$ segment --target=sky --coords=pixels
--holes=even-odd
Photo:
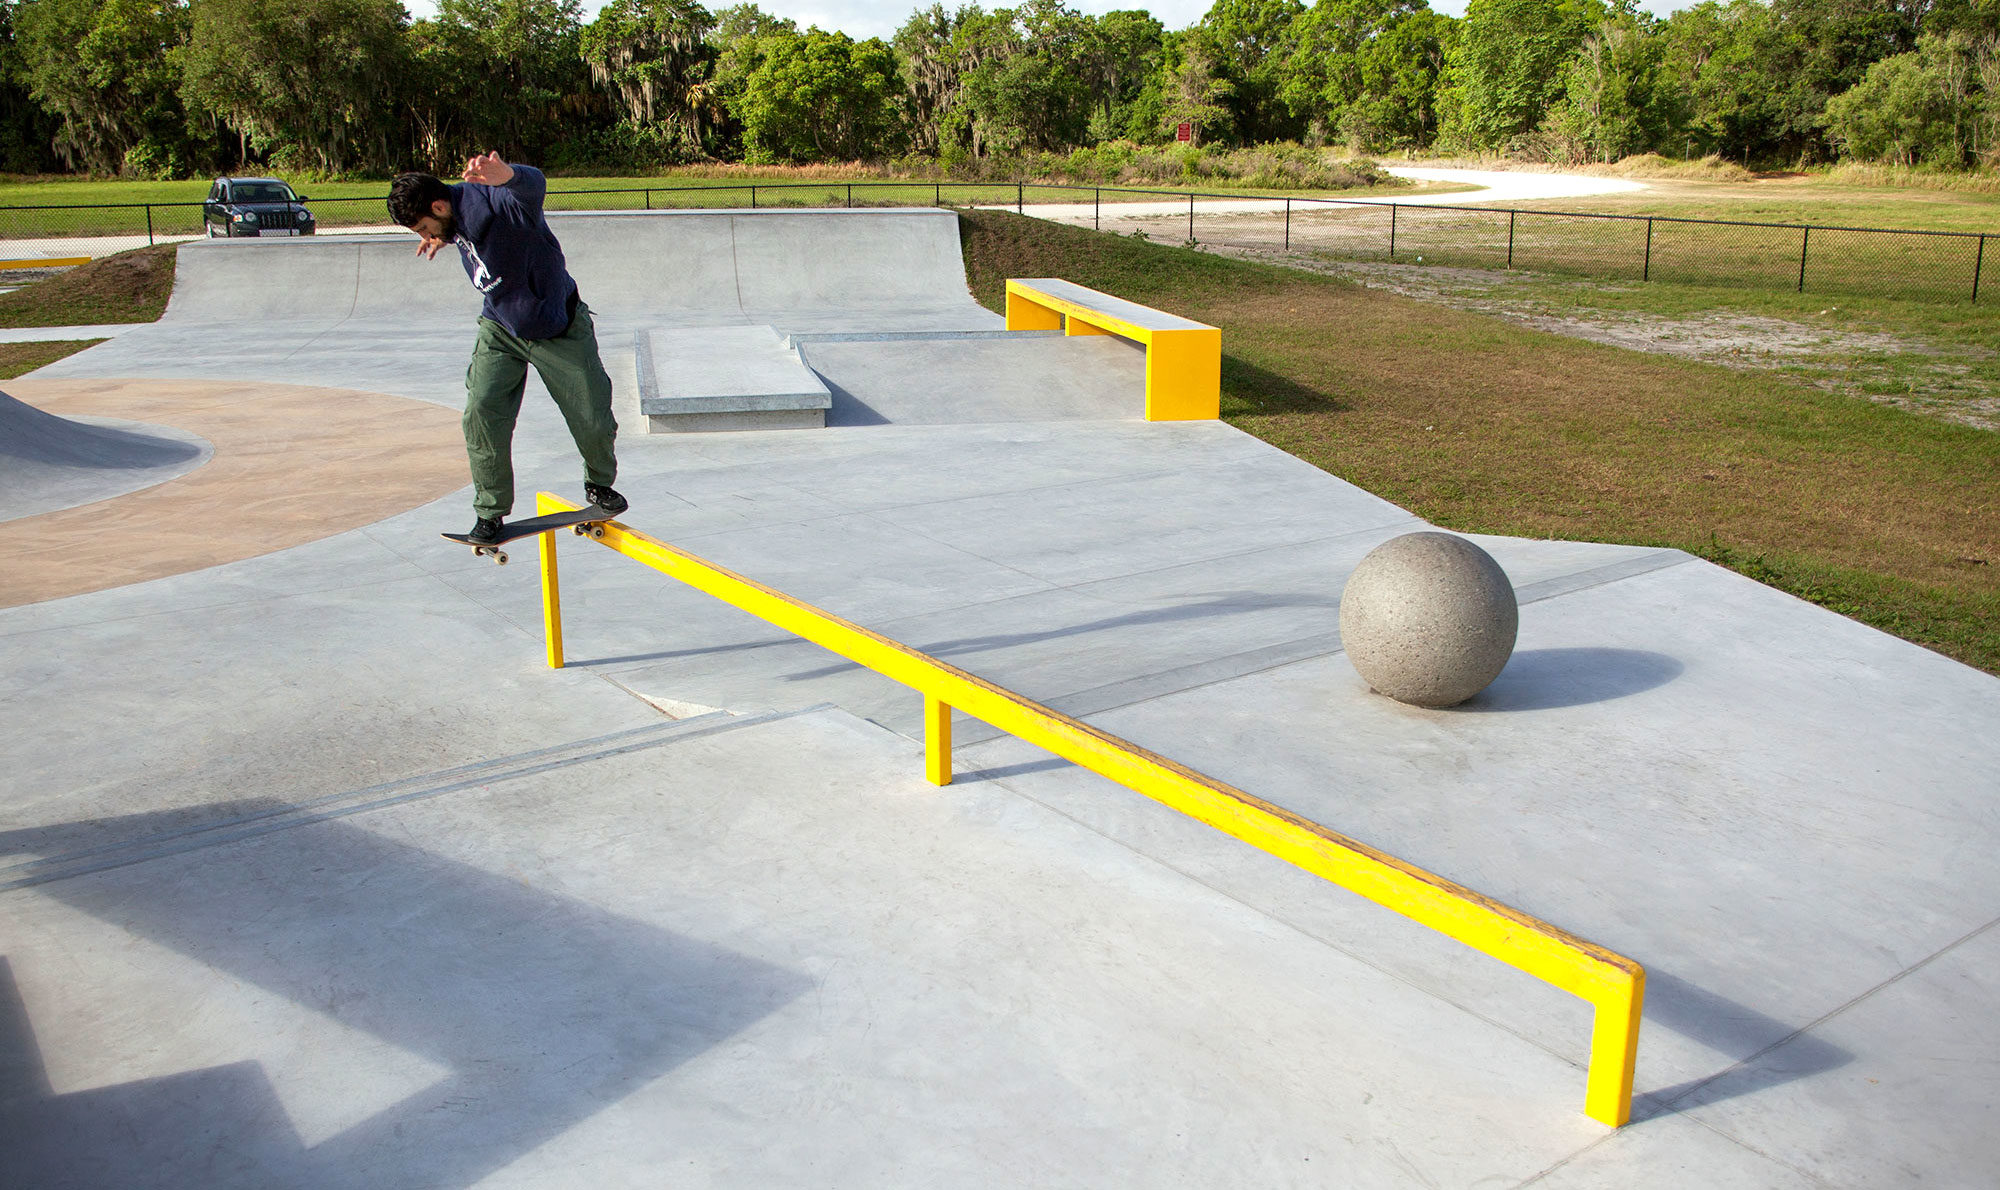
[[[918,7],[927,7],[929,0],[759,0],[762,9],[795,20],[802,27],[817,25],[822,29],[843,31],[857,38],[878,37],[888,40]],[[1170,29],[1181,29],[1198,22],[1214,0],[1069,0],[1071,7],[1091,15],[1121,9],[1144,8]],[[1662,16],[1688,5],[1693,0],[1640,0],[1639,7]],[[1451,16],[1463,16],[1467,0],[1431,0],[1432,9]],[[414,18],[435,16],[435,0],[404,0]],[[594,17],[603,0],[582,0],[586,19]],[[711,11],[727,6],[735,0],[704,0]],[[1006,7],[1009,0],[981,0],[982,8]],[[964,0],[945,0],[947,7],[955,7]]]

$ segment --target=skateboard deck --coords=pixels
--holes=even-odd
[[[614,519],[614,515],[594,506],[574,511],[555,513],[503,523],[497,540],[489,543],[476,543],[465,533],[442,533],[444,538],[473,548],[475,556],[492,556],[497,564],[505,565],[509,557],[502,547],[515,540],[568,527],[579,535],[603,537],[603,524]]]

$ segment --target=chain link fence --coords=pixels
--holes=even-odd
[[[2000,233],[1941,232],[1816,226],[1278,196],[1029,183],[837,182],[757,183],[551,191],[545,203],[551,211],[938,206],[1010,207],[1028,214],[1169,242],[1316,254],[1335,259],[1394,261],[1487,269],[1515,269],[1584,277],[1945,301],[1993,300],[2000,277]],[[202,202],[0,207],[0,267],[51,267],[138,247],[209,235]],[[400,230],[387,220],[383,196],[307,198],[321,235]]]

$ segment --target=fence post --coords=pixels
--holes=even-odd
[[[753,210],[757,208],[758,204],[757,199],[757,188],[753,183],[750,187],[751,206]]]
[[[1987,238],[1986,234],[1980,234],[1978,242],[1978,248],[1972,285],[1971,302],[1976,305],[1983,266],[1984,247]]]
[[[1644,263],[1642,269],[1642,282],[1650,281],[1650,261],[1653,238],[1654,226],[1654,219],[1649,217],[1646,222],[1646,235]]]
[[[649,211],[651,210],[650,199],[650,189],[646,189],[644,192],[645,209]]]
[[[942,208],[941,193],[941,183],[934,181],[934,206]]]
[[[1024,214],[1024,184],[1017,182],[1017,214]]]
[[[1101,187],[1094,190],[1093,201],[1093,229],[1101,231]]]
[[[1807,256],[1811,228],[1809,226],[1803,229],[1798,283],[1796,292],[1803,293]]]
[[[1513,265],[1516,221],[1517,211],[1509,209],[1509,233],[1507,253],[1507,268],[1511,269]]]
[[[846,207],[851,209],[853,205],[853,186],[850,182],[846,187]]]
[[[1289,232],[1291,220],[1292,204],[1291,198],[1287,197],[1285,201],[1284,242],[1284,251],[1289,253]]]
[[[1391,217],[1391,222],[1389,244],[1389,259],[1393,261],[1395,259],[1398,205],[1390,203]]]
[[[146,213],[148,245],[149,247],[154,246],[154,231],[151,206],[149,203],[145,208]],[[204,223],[206,230],[205,216],[204,214]]]

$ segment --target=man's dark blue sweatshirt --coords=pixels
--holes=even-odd
[[[577,286],[567,271],[564,255],[542,212],[547,180],[537,168],[512,164],[513,176],[505,185],[497,187],[468,182],[450,186],[456,243],[472,284],[485,295],[482,313],[519,338],[533,340],[558,337],[568,330]]]

